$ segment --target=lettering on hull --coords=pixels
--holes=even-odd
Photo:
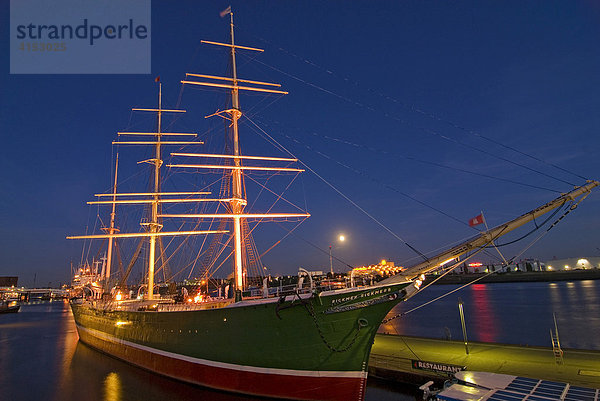
[[[332,306],[323,312],[327,314],[345,312],[366,307],[384,302],[395,301],[406,296],[406,291],[402,290],[392,291],[392,288],[381,288],[383,289],[373,290],[350,296],[332,300]],[[375,296],[375,295],[386,294],[362,301],[352,302],[353,301]]]

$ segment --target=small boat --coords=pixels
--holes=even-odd
[[[20,305],[17,300],[11,299],[7,299],[9,300],[0,300],[0,313],[15,313],[19,311],[20,307]]]

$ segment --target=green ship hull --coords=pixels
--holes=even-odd
[[[368,358],[377,329],[390,309],[407,296],[414,288],[409,281],[402,283],[288,296],[280,298],[253,299],[235,303],[206,303],[205,309],[183,305],[151,305],[150,310],[131,310],[132,304],[71,304],[81,342],[138,366],[181,380],[218,389],[255,395],[296,399],[329,400],[361,400],[364,396]]]

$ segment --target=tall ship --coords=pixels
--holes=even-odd
[[[365,392],[369,356],[377,329],[393,307],[418,292],[426,273],[448,266],[491,245],[499,237],[549,212],[580,201],[597,185],[598,181],[590,181],[568,193],[515,219],[486,231],[380,282],[357,286],[352,279],[341,288],[317,284],[309,273],[291,289],[270,288],[264,277],[253,273],[260,255],[252,238],[252,222],[305,219],[311,216],[306,212],[251,211],[245,180],[251,172],[300,174],[303,170],[297,158],[246,155],[241,150],[239,121],[243,114],[239,98],[240,92],[286,94],[275,84],[238,78],[236,66],[236,52],[261,50],[235,44],[233,15],[230,11],[230,43],[202,41],[209,45],[225,47],[230,51],[231,77],[188,73],[182,83],[223,90],[230,95],[228,107],[210,116],[223,118],[226,123],[226,150],[223,154],[174,152],[169,155],[180,163],[165,164],[165,148],[172,146],[198,147],[202,145],[193,134],[163,130],[163,115],[185,111],[163,108],[160,82],[157,108],[133,109],[156,115],[156,132],[120,132],[119,137],[135,139],[115,141],[120,145],[140,145],[152,149],[150,158],[139,162],[151,166],[150,189],[143,192],[118,192],[116,167],[114,171],[114,185],[110,193],[97,194],[100,199],[89,203],[111,207],[110,222],[101,234],[74,236],[69,239],[101,239],[107,242],[107,259],[100,281],[105,293],[72,301],[71,305],[80,341],[103,352],[142,368],[176,379],[216,389],[259,396],[303,400],[363,400]],[[157,272],[166,270],[166,247],[163,238],[217,238],[206,254],[220,254],[225,263],[232,265],[231,280],[212,296],[207,295],[197,302],[178,302],[172,297],[155,292]],[[116,281],[111,273],[116,240],[139,240],[146,250],[144,283],[135,295],[125,296],[125,280]],[[196,172],[219,171],[221,175],[220,191],[217,195],[196,187],[181,191],[165,191],[166,168]],[[121,232],[115,223],[117,206],[143,206],[147,212],[137,232]],[[198,205],[188,213],[171,212],[177,205]],[[169,229],[171,221],[182,222],[177,229]],[[210,211],[205,205],[214,204],[217,211]],[[208,264],[206,280],[213,265]],[[135,254],[140,255],[141,244]]]

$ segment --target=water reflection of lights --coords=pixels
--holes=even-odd
[[[58,340],[57,349],[62,349],[63,352],[62,357],[62,366],[58,370],[60,373],[59,384],[59,388],[63,388],[66,387],[67,383],[70,379],[68,372],[75,352],[78,341],[78,337],[73,316],[70,312],[70,307],[67,301],[63,302],[62,314],[67,314],[67,317],[62,319],[62,336],[57,337]]]
[[[474,311],[474,325],[477,337],[484,342],[497,342],[497,329],[493,309],[490,304],[490,298],[487,284],[474,284],[470,287],[473,291]]]
[[[556,313],[558,313],[562,312],[563,303],[562,300],[562,295],[558,283],[548,283],[550,299],[550,301],[552,305],[552,311]]]
[[[106,377],[104,381],[104,401],[120,401],[122,398],[122,387],[121,380],[117,372],[110,372]]]

